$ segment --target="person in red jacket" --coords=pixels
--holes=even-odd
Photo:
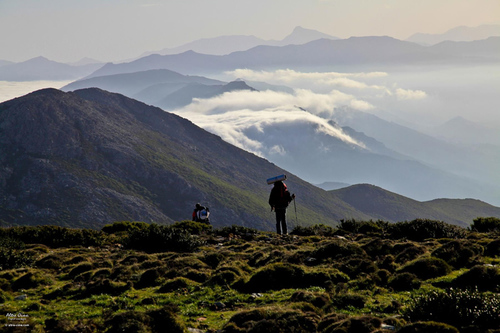
[[[286,219],[286,210],[290,202],[295,198],[295,194],[290,194],[287,188],[286,184],[281,181],[275,182],[270,194],[269,200],[269,204],[271,207],[271,211],[274,210],[276,214],[276,230],[278,234],[288,234]]]

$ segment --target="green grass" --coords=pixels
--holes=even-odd
[[[471,268],[454,269],[447,275],[421,281],[419,289],[395,292],[381,280],[377,280],[376,275],[387,254],[358,252],[337,257],[333,255],[319,262],[309,260],[317,248],[335,241],[362,247],[372,242],[378,236],[359,234],[344,234],[345,239],[321,236],[298,236],[280,237],[270,232],[260,232],[248,239],[237,233],[219,237],[217,229],[210,233],[195,236],[206,243],[191,252],[146,253],[114,246],[115,242],[126,235],[126,230],[106,236],[101,246],[85,247],[80,246],[51,248],[43,245],[28,245],[19,251],[29,251],[34,256],[33,267],[21,267],[0,271],[0,306],[4,313],[19,313],[29,315],[29,324],[33,331],[40,331],[52,322],[75,329],[83,325],[96,332],[103,331],[114,316],[132,311],[147,314],[165,307],[176,309],[176,317],[188,327],[212,331],[223,330],[236,314],[240,319],[254,315],[249,311],[261,309],[260,315],[267,316],[268,324],[285,320],[300,320],[301,315],[318,322],[329,319],[336,313],[348,318],[366,316],[389,322],[391,318],[403,316],[417,298],[453,285],[453,281]],[[292,268],[296,279],[306,278],[291,288],[266,290],[260,291],[258,285],[251,285],[256,290],[246,291],[245,286],[256,273],[267,269],[268,279],[283,278],[279,275],[287,267]],[[338,272],[347,278],[346,263],[355,258],[363,258],[374,263],[376,271],[371,266],[353,275],[345,282],[331,283],[321,280],[309,280],[313,274],[322,274],[326,272]],[[412,241],[426,250],[417,259],[428,257],[429,253],[452,240],[441,239],[437,241]],[[20,290],[14,290],[15,282],[30,271],[38,280],[38,285]],[[158,292],[164,283],[180,277],[190,282],[184,287],[168,292]],[[157,279],[144,288],[135,288],[143,273],[152,269],[157,269]],[[39,268],[37,263],[46,256],[60,260],[59,264],[49,268]],[[486,244],[499,235],[473,233],[479,243]],[[232,272],[236,278],[228,282],[210,279],[223,272]],[[483,263],[496,265],[500,264],[500,258],[481,256],[478,260]],[[395,274],[406,263],[398,263],[389,274]],[[401,244],[402,240],[385,240],[390,246]],[[5,315],[0,317],[0,324],[9,323]],[[26,294],[28,300],[15,300],[17,296]],[[102,282],[108,289],[97,289]],[[304,285],[304,281],[313,281],[311,285]],[[82,267],[81,273],[74,267]],[[188,277],[199,279],[193,282]],[[279,266],[283,270],[272,270]],[[390,253],[395,257],[399,253]]]

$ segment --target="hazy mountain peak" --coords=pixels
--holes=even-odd
[[[291,34],[290,34],[283,39],[280,44],[304,44],[314,40],[321,39],[337,39],[339,38],[318,31],[301,27],[302,26],[298,26],[294,28]]]
[[[481,25],[476,27],[459,26],[451,29],[441,34],[419,33],[414,34],[407,39],[407,41],[418,43],[424,45],[433,45],[445,41],[470,41],[486,39],[492,36],[500,36],[500,25]]]

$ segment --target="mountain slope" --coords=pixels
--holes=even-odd
[[[422,218],[447,221],[450,223],[460,225],[465,227],[469,225],[463,221],[471,221],[477,217],[484,216],[496,216],[500,215],[500,208],[488,204],[477,200],[469,199],[455,200],[445,199],[440,199],[424,202],[417,201],[385,190],[376,186],[365,184],[360,184],[332,191],[331,192],[339,198],[364,213],[379,219],[395,222],[406,220],[410,221],[418,218]]]
[[[61,88],[64,91],[68,91],[86,88],[95,87],[108,91],[122,94],[130,96],[140,93],[144,90],[159,84],[183,84],[182,86],[192,83],[208,85],[219,85],[224,84],[224,82],[199,76],[195,76],[183,75],[179,73],[165,69],[158,69],[131,73],[94,77],[73,82]],[[157,99],[161,99],[158,95]]]
[[[52,89],[46,89],[0,104],[0,219],[3,224],[56,224],[70,226],[97,227],[114,220],[132,220],[153,221],[165,223],[189,218],[195,203],[200,202],[210,206],[215,226],[236,224],[267,230],[274,228],[267,203],[270,187],[265,184],[265,178],[285,172],[261,158],[230,145],[182,118],[117,94],[113,94],[97,89],[88,89],[67,93]],[[298,218],[305,223],[331,223],[342,218],[369,218],[332,195],[290,175],[289,188],[298,195]]]

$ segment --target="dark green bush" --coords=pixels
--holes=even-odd
[[[175,228],[186,231],[192,235],[210,234],[209,233],[213,230],[212,225],[205,223],[192,221],[188,220],[186,220],[179,222],[175,222],[172,226],[172,228]]]
[[[291,296],[290,301],[291,302],[306,302],[310,303],[316,307],[318,308],[322,308],[329,304],[330,303],[330,299],[329,295],[325,293],[319,294],[309,292],[301,291],[297,291]]]
[[[475,266],[468,271],[459,276],[452,281],[452,285],[459,288],[476,288],[480,291],[500,292],[500,269],[496,266],[479,265]]]
[[[0,229],[0,238],[5,237],[9,237],[13,239],[19,240],[27,244],[43,244],[50,247],[95,246],[103,245],[107,240],[107,235],[101,231],[99,231],[88,229],[73,229],[49,225],[44,225],[42,226],[29,226],[4,228]]]
[[[449,274],[453,270],[444,260],[437,258],[431,257],[427,257],[429,258],[424,258],[411,262],[404,266],[398,271],[403,272],[408,272],[416,275],[420,279],[425,280]]]
[[[333,297],[332,300],[332,305],[339,308],[344,309],[351,307],[360,309],[364,307],[367,300],[365,296],[358,294],[352,294],[348,294],[338,295]]]
[[[253,228],[244,227],[244,226],[233,225],[229,227],[224,227],[217,229],[214,230],[214,234],[218,236],[227,237],[231,235],[236,236],[238,236],[247,240],[251,240],[258,234],[258,230]]]
[[[336,230],[333,228],[329,226],[322,224],[318,224],[310,226],[306,227],[303,227],[299,225],[294,228],[291,233],[292,235],[305,236],[321,236],[328,237],[333,236]]]
[[[429,321],[427,322],[419,322],[410,324],[405,326],[398,331],[400,333],[461,333],[456,328],[450,325],[444,323]]]
[[[83,262],[72,269],[68,274],[69,278],[73,278],[82,273],[92,270],[93,267],[91,263],[87,262]]]
[[[409,261],[413,260],[417,258],[421,255],[425,253],[425,248],[416,245],[410,242],[406,243],[396,244],[393,249],[393,253],[396,254],[395,263],[405,263]]]
[[[349,260],[340,266],[340,270],[348,275],[349,277],[354,278],[362,274],[367,274],[375,272],[378,269],[374,262],[368,259],[364,258],[354,258]]]
[[[135,287],[139,289],[143,288],[152,287],[159,285],[161,276],[161,274],[158,269],[154,268],[152,269],[146,270],[145,272],[141,274],[141,276],[139,280],[135,285]]]
[[[454,240],[444,244],[433,252],[432,256],[445,260],[448,264],[458,269],[459,268],[466,267],[470,265],[476,261],[479,257],[483,255],[484,251],[483,247],[481,245],[475,244],[469,241],[461,240]]]
[[[463,238],[467,235],[467,230],[458,226],[445,223],[446,222],[424,219],[417,219],[412,221],[398,222],[394,224],[390,224],[387,229],[390,237],[394,239],[401,239],[403,238],[416,241],[422,241],[429,238]]]
[[[393,248],[393,246],[392,241],[378,238],[374,238],[373,240],[366,244],[362,246],[362,248],[366,253],[372,257],[382,256],[390,254]]]
[[[432,291],[422,296],[414,298],[404,314],[407,319],[412,322],[425,321],[434,321],[446,323],[455,327],[461,330],[465,327],[473,326],[479,329],[480,332],[484,332],[488,329],[496,328],[500,327],[500,295],[469,290],[449,289],[445,291]]]
[[[382,321],[378,318],[370,316],[363,316],[359,317],[352,317],[343,319],[330,324],[319,331],[325,333],[368,333],[377,332],[377,329],[381,327]]]
[[[146,312],[135,311],[135,310],[115,314],[111,317],[106,319],[103,330],[106,329],[105,333],[132,332],[144,333],[151,332],[185,333],[187,330],[184,325],[179,319],[177,314],[178,310],[175,306],[167,305],[162,308],[157,310],[153,310]]]
[[[149,224],[144,222],[143,222],[122,221],[118,222],[113,222],[115,223],[105,225],[101,230],[106,233],[111,234],[123,232],[129,233],[135,231],[147,228]]]
[[[498,256],[500,256],[500,237],[499,239],[492,241],[491,242],[487,244],[485,251],[485,255],[493,257]]]
[[[271,264],[264,267],[255,273],[243,287],[245,291],[252,292],[259,292],[271,290],[277,290],[302,287],[305,273],[301,267],[290,264],[276,263],[278,264]]]
[[[53,280],[48,276],[38,271],[29,272],[20,277],[12,283],[12,287],[14,290],[25,289],[29,289],[36,288],[43,285],[49,285],[53,284]]]
[[[200,259],[213,269],[217,268],[218,265],[223,261],[224,257],[221,253],[215,252],[207,254],[205,256]]]
[[[317,315],[309,313],[304,313],[298,310],[286,310],[288,311],[278,310],[273,311],[269,309],[265,310],[257,309],[258,310],[245,311],[235,314],[223,328],[221,332],[224,333],[247,332],[256,333],[284,333],[315,332],[319,319]]]
[[[177,277],[175,278],[167,281],[162,285],[158,291],[160,293],[167,293],[172,292],[176,290],[183,289],[193,286],[194,284],[192,281],[183,277]]]
[[[131,233],[125,242],[126,247],[151,253],[158,252],[174,251],[177,252],[191,252],[197,249],[203,243],[198,239],[193,237],[186,231],[168,226],[163,226],[156,224],[151,224],[146,228],[138,230]]]
[[[358,245],[354,243],[344,240],[334,240],[318,248],[312,253],[312,257],[317,259],[322,260],[329,258],[333,258],[346,257],[356,255],[366,255],[365,251]]]
[[[356,221],[353,219],[348,220],[340,220],[338,227],[341,230],[353,233],[372,234],[383,234],[391,223],[379,220],[375,221],[369,220],[371,221]]]
[[[25,244],[21,241],[17,239],[13,239],[9,237],[0,236],[0,270],[5,270],[24,267],[31,267],[35,260],[32,253],[25,251]]]
[[[480,232],[489,232],[500,231],[500,219],[495,217],[479,217],[475,219],[474,218],[472,225],[471,224],[470,229],[471,231]]]
[[[420,288],[421,282],[416,275],[408,272],[404,272],[402,273],[398,273],[393,276],[388,282],[389,287],[396,291],[408,291]]]

